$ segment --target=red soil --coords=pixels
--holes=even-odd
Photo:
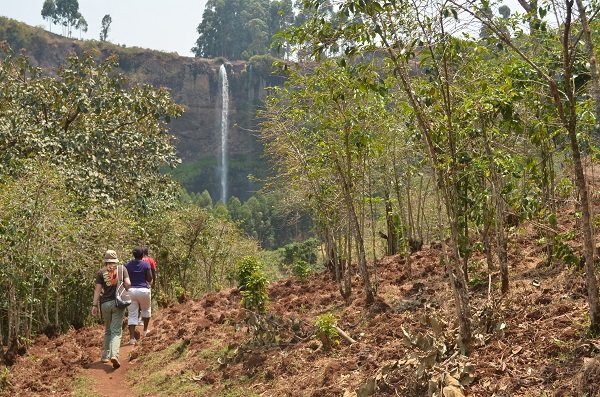
[[[125,347],[123,357],[131,352],[131,366],[148,355],[182,341],[188,346],[182,370],[194,374],[194,380],[208,391],[206,396],[217,396],[235,385],[262,396],[349,396],[361,387],[368,389],[369,380],[377,385],[376,396],[420,396],[429,394],[418,376],[418,365],[425,351],[408,344],[403,329],[411,336],[428,335],[436,346],[434,374],[448,373],[469,363],[475,367],[472,384],[462,379],[467,396],[542,396],[576,396],[582,384],[598,384],[597,371],[588,371],[592,378],[585,379],[582,370],[585,357],[595,357],[600,350],[600,341],[586,337],[587,313],[585,285],[582,270],[559,264],[544,266],[544,252],[536,243],[539,237],[532,226],[511,235],[510,252],[511,290],[504,298],[494,289],[489,299],[486,282],[470,289],[474,333],[477,337],[470,356],[462,359],[455,345],[457,331],[452,294],[440,260],[440,249],[428,248],[412,256],[412,273],[401,257],[385,257],[371,268],[378,287],[377,303],[366,310],[360,287],[360,279],[356,275],[351,303],[343,302],[329,274],[317,274],[305,282],[295,279],[271,283],[268,326],[276,340],[265,346],[254,340],[245,320],[247,314],[240,306],[240,295],[234,288],[162,309],[153,320],[154,333],[130,352]],[[72,331],[53,340],[41,336],[9,371],[13,389],[4,395],[25,396],[69,395],[71,378],[81,374],[97,379],[97,392],[107,392],[114,385],[123,394],[127,365],[115,372],[99,364],[101,328]],[[339,327],[358,342],[351,344],[343,340],[328,353],[313,336],[315,317],[329,311],[335,314]],[[564,212],[562,229],[574,228],[572,212]],[[483,255],[477,253],[472,262],[479,260],[482,274],[485,268]],[[437,333],[431,319],[439,319],[441,325]],[[495,274],[493,284],[498,285]]]

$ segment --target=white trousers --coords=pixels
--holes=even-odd
[[[141,309],[141,314],[142,318],[151,318],[151,290],[148,288],[130,288],[128,291],[131,298],[132,302],[128,307],[128,325],[138,325],[139,320],[138,315],[139,310]]]

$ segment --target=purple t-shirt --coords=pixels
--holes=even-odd
[[[148,288],[147,279],[147,273],[151,273],[150,263],[140,260],[134,259],[125,265],[129,274],[130,279],[131,283],[131,288]]]

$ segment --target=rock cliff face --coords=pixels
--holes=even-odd
[[[193,193],[207,189],[215,201],[220,197],[219,166],[221,138],[220,133],[220,99],[218,69],[225,61],[230,87],[228,155],[229,194],[245,199],[257,189],[256,183],[249,180],[248,175],[264,175],[266,167],[262,154],[262,148],[257,138],[257,125],[256,112],[266,94],[265,86],[282,84],[282,78],[270,74],[270,68],[245,62],[182,57],[175,54],[137,48],[127,48],[104,42],[74,40],[50,33],[40,28],[34,28],[16,21],[0,17],[0,41],[6,40],[14,50],[23,50],[33,63],[49,69],[62,65],[69,53],[91,52],[99,60],[114,54],[118,56],[121,70],[131,81],[169,88],[175,102],[184,106],[185,112],[182,117],[171,122],[171,130],[177,139],[176,144],[183,163],[173,174]]]

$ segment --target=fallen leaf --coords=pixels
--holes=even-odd
[[[464,397],[464,395],[461,389],[455,386],[447,386],[443,388],[443,397]]]

